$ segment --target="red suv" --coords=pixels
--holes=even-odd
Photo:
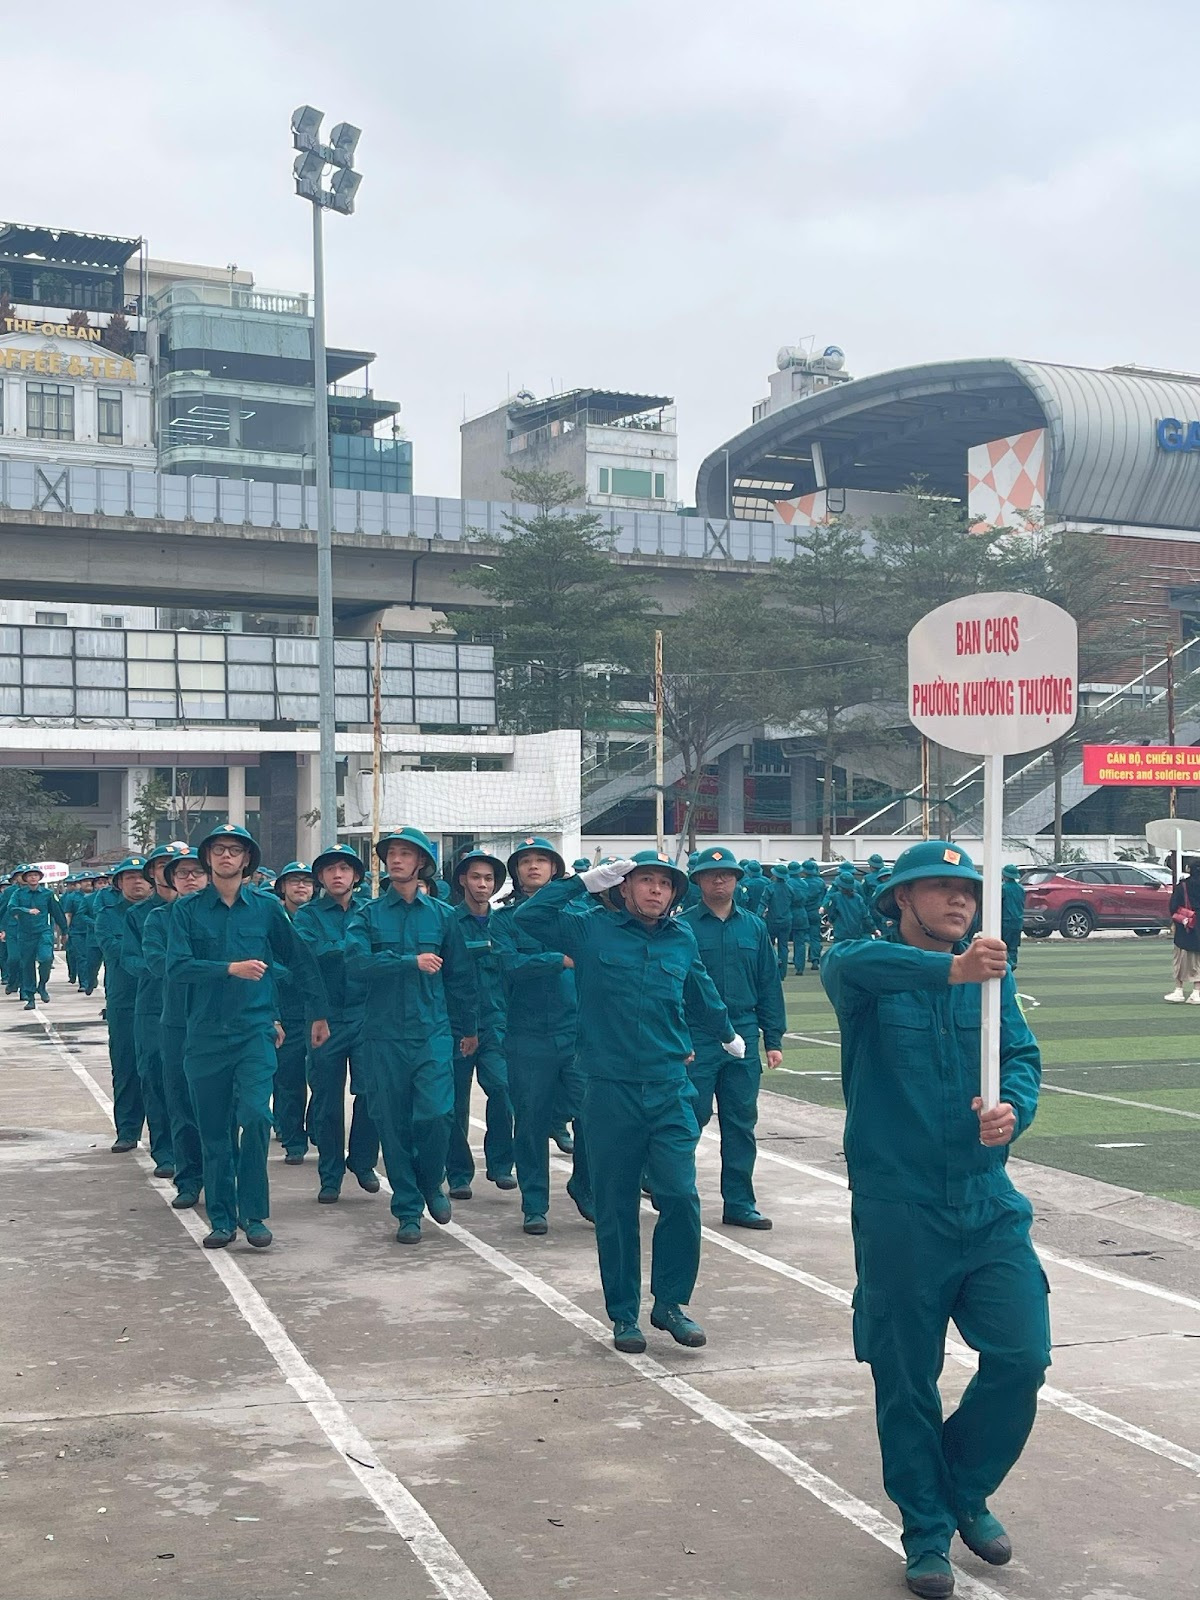
[[[1067,939],[1084,939],[1095,929],[1132,929],[1141,936],[1156,935],[1169,924],[1170,885],[1139,866],[1083,864],[1028,871],[1022,876],[1026,893],[1024,928],[1026,937],[1045,938],[1057,929]]]

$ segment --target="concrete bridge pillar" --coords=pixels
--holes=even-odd
[[[746,763],[742,745],[733,746],[718,757],[718,830],[723,838],[744,833],[744,787]]]

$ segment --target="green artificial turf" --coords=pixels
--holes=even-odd
[[[1030,1024],[1041,1046],[1045,1087],[1036,1122],[1017,1147],[1020,1157],[1191,1205],[1200,1203],[1200,1007],[1166,1004],[1162,996],[1174,987],[1169,939],[1024,942],[1016,975]],[[824,1106],[841,1106],[837,1022],[815,973],[785,981],[790,1036],[784,1040],[784,1071],[764,1077],[766,1089]],[[1055,1093],[1056,1088],[1084,1091],[1082,1095]]]

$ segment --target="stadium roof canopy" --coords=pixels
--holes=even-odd
[[[1033,429],[1046,428],[1047,507],[1056,518],[1176,528],[1200,529],[1200,449],[1165,449],[1157,425],[1165,417],[1187,422],[1200,418],[1200,377],[1130,367],[1105,370],[1057,366],[1002,357],[927,364],[883,373],[820,390],[763,418],[705,457],[697,475],[696,504],[701,516],[724,517],[732,500],[742,515],[771,515],[774,502],[830,488],[897,491],[920,477],[930,491],[965,499],[968,448]],[[811,446],[818,443],[825,482],[819,483]]]

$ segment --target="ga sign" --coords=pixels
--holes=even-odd
[[[1200,451],[1200,420],[1185,421],[1172,417],[1158,419],[1156,427],[1156,439],[1160,449],[1169,452],[1183,452]]]

